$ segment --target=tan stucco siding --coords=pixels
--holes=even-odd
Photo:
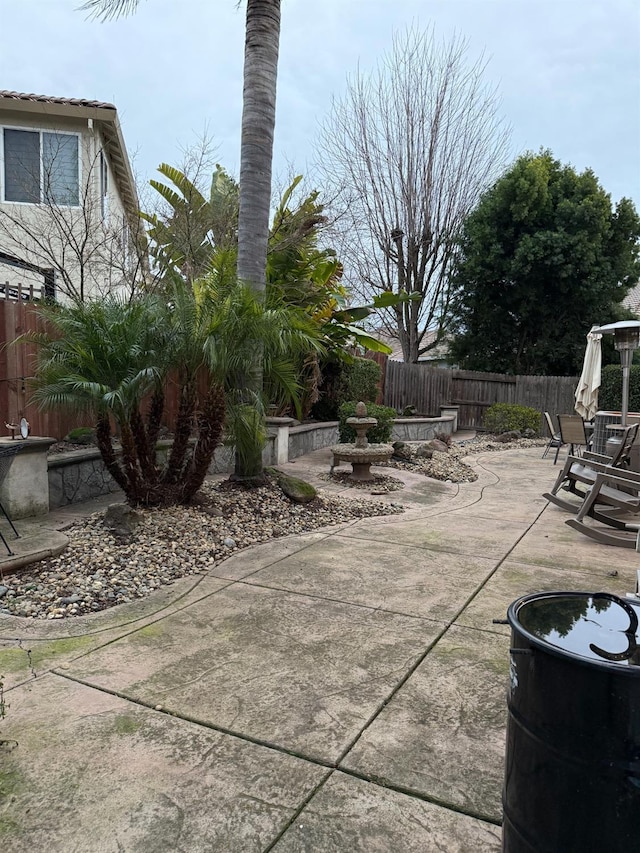
[[[42,267],[58,267],[56,276],[59,293],[62,297],[87,297],[99,295],[121,286],[123,269],[122,252],[118,250],[118,234],[122,234],[125,212],[111,165],[107,158],[108,216],[104,218],[101,197],[100,154],[104,147],[99,121],[43,114],[34,115],[20,111],[1,110],[0,115],[0,128],[17,128],[79,134],[79,205],[53,208],[46,204],[4,202],[4,168],[0,168],[0,250]],[[19,281],[30,283],[35,278],[25,271],[0,264],[0,284],[7,282],[14,286]],[[79,248],[86,242],[87,233],[91,237],[84,250]]]

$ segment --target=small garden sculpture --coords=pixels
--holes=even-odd
[[[393,454],[394,450],[392,444],[380,443],[369,444],[366,435],[369,429],[377,424],[377,418],[367,417],[367,410],[364,402],[358,402],[356,409],[356,416],[348,418],[346,422],[353,427],[356,433],[356,444],[342,443],[332,447],[333,461],[330,471],[341,461],[351,462],[352,472],[349,478],[353,482],[370,482],[376,480],[370,469],[371,464],[378,464],[388,461]]]

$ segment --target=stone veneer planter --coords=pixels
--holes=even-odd
[[[456,419],[456,415],[445,415],[440,417],[428,418],[417,417],[413,418],[399,418],[395,420],[392,430],[391,441],[427,441],[433,439],[436,433],[442,433],[450,435],[455,431],[454,425]]]
[[[48,498],[45,487],[47,475],[47,451],[54,441],[51,437],[29,437],[23,440],[14,440],[2,437],[0,441],[0,447],[6,450],[16,449],[16,453],[12,456],[8,469],[0,483],[0,501],[7,514],[13,520],[46,514],[49,509]],[[2,463],[7,463],[6,456]]]
[[[119,488],[104,467],[98,449],[91,448],[53,455],[48,458],[49,508],[53,509],[73,503],[85,501],[103,495],[119,492]],[[265,465],[277,465],[319,449],[337,444],[338,439],[338,421],[295,425],[295,420],[288,418],[268,418],[269,437],[263,455]],[[451,416],[436,418],[400,418],[394,422],[391,441],[430,440],[437,432],[452,434],[454,420]],[[233,470],[233,449],[226,446],[217,447],[209,473],[227,473]],[[170,442],[160,442],[160,449],[168,449]]]

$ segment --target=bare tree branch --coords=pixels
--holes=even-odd
[[[377,292],[403,290],[421,297],[387,310],[381,321],[401,341],[404,360],[414,362],[441,339],[446,330],[449,299],[449,272],[460,228],[480,197],[502,171],[506,162],[509,134],[498,114],[498,99],[495,91],[483,83],[484,58],[470,65],[466,64],[467,42],[456,35],[449,43],[437,41],[433,29],[422,32],[412,29],[394,37],[392,48],[373,73],[366,75],[359,70],[349,79],[344,99],[335,101],[321,133],[318,168],[330,192],[339,199],[334,228],[342,232],[339,251],[345,262],[346,279],[353,290],[366,298]]]
[[[132,294],[149,276],[143,225],[138,219],[119,212],[108,211],[107,199],[101,195],[100,176],[100,148],[88,162],[84,153],[82,181],[76,173],[64,173],[64,152],[55,150],[56,134],[50,133],[47,157],[37,163],[37,173],[25,162],[18,162],[13,174],[14,186],[20,187],[20,176],[27,186],[38,188],[40,201],[28,203],[5,202],[0,209],[0,249],[24,262],[55,270],[57,294],[68,300],[81,301],[117,290]]]

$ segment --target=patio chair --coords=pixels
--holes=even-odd
[[[562,509],[574,513],[579,506],[557,495],[561,488],[571,493],[583,501],[587,495],[588,489],[594,484],[598,474],[612,472],[620,476],[624,476],[628,466],[629,455],[638,431],[638,424],[633,424],[624,428],[621,433],[621,439],[612,457],[586,450],[581,457],[569,455],[550,492],[542,494],[545,498]]]
[[[555,448],[556,452],[554,462],[554,466],[557,462],[559,450],[563,445],[563,442],[559,431],[554,426],[550,412],[543,412],[550,438],[548,443],[546,446],[542,456],[543,460],[547,456],[550,450]]]
[[[17,442],[14,444],[10,444],[0,448],[0,485],[3,481],[7,474],[15,456],[24,444],[24,442]],[[0,510],[9,523],[16,538],[20,538],[18,533],[11,519],[0,501]],[[0,531],[0,538],[6,547],[9,557],[14,555],[2,531]]]
[[[562,444],[569,444],[569,455],[581,455],[580,448],[588,445],[584,422],[580,415],[558,415],[560,434]],[[556,453],[556,461],[559,450],[559,447]]]
[[[640,474],[628,471],[616,473],[612,470],[597,473],[595,481],[589,490],[575,518],[566,520],[566,524],[600,543],[636,549],[640,524],[628,521],[628,515],[640,515]],[[589,517],[603,526],[587,525],[583,519]]]

